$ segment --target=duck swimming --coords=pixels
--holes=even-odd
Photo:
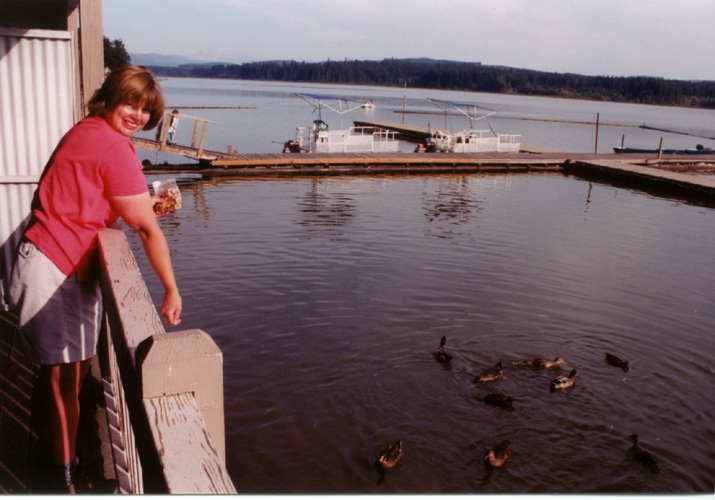
[[[546,359],[540,358],[527,359],[519,361],[515,364],[535,369],[550,369],[558,367],[561,364],[565,365],[567,364],[562,357],[558,357],[553,360]]]
[[[618,367],[625,371],[629,371],[628,361],[622,360],[616,356],[608,353],[606,353],[605,358],[605,363],[609,365]]]
[[[488,451],[484,457],[483,461],[487,467],[499,467],[503,465],[509,457],[511,452],[510,449],[510,442],[508,439],[503,441],[498,445]]]
[[[574,385],[575,381],[576,369],[573,369],[568,376],[564,376],[558,377],[550,382],[550,390],[552,391],[565,389]]]
[[[505,409],[511,410],[515,409],[513,407],[514,398],[506,395],[494,393],[490,393],[485,396],[483,400],[487,404],[498,406]]]
[[[479,374],[474,380],[474,382],[487,382],[494,381],[500,379],[506,379],[507,377],[503,375],[502,367],[502,363],[498,362],[494,367],[486,369]]]
[[[384,469],[390,469],[394,467],[403,455],[402,442],[401,440],[397,440],[396,442],[388,446],[381,451],[377,459],[377,463]]]
[[[447,351],[445,346],[446,344],[446,336],[442,336],[439,347],[433,353],[436,360],[441,363],[446,364],[451,363],[452,357]]]
[[[633,434],[628,437],[633,440],[633,444],[629,449],[627,453],[628,458],[636,462],[638,462],[655,472],[659,470],[659,465],[656,459],[639,445],[639,438],[638,434]]]

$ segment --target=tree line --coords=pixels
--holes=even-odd
[[[151,66],[152,71],[159,76],[213,78],[364,85],[423,88],[570,98],[715,109],[715,81],[676,80],[644,76],[630,77],[604,76],[590,76],[568,73],[559,73],[450,61],[439,61],[428,59],[385,59],[381,61],[364,61],[354,60],[317,62],[275,61],[229,64],[184,65],[177,67]],[[115,40],[111,49],[115,52],[124,48],[120,40]],[[107,46],[105,39],[105,55]]]

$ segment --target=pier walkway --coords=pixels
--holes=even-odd
[[[236,154],[229,158],[221,158],[196,164],[170,165],[153,165],[145,168],[145,173],[177,173],[192,172],[211,177],[228,176],[239,177],[243,176],[373,174],[399,173],[406,174],[432,173],[515,172],[562,171],[573,175],[615,178],[641,183],[654,184],[681,192],[685,191],[712,197],[715,193],[715,177],[701,174],[715,174],[715,158],[711,155],[656,155],[570,153],[522,146],[520,153],[295,153]]]
[[[229,159],[235,156],[233,153],[229,152],[226,153],[202,149],[204,147],[188,146],[173,144],[156,140],[132,137],[132,141],[136,147],[155,151],[181,155],[190,158],[194,158],[203,161],[212,161],[218,159]]]

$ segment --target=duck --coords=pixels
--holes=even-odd
[[[573,369],[568,376],[564,376],[558,377],[551,381],[550,386],[550,390],[552,391],[565,389],[574,385],[575,381],[576,369]]]
[[[437,361],[441,363],[446,364],[451,363],[452,357],[447,351],[445,346],[446,344],[446,336],[442,336],[439,347],[433,352],[433,354]]]
[[[487,467],[499,467],[503,465],[509,457],[511,453],[510,446],[510,441],[507,439],[491,449],[485,454],[483,461]]]
[[[645,466],[653,471],[659,471],[659,464],[655,458],[648,452],[641,447],[639,443],[639,438],[638,434],[633,434],[628,437],[633,441],[633,445],[629,449],[627,453],[628,458]]]
[[[621,368],[624,371],[628,371],[629,369],[628,361],[625,361],[614,355],[606,353],[605,358],[605,363],[609,365]]]
[[[485,403],[503,408],[509,410],[513,410],[513,402],[516,400],[512,397],[501,394],[491,393],[486,395],[483,399]]]
[[[562,357],[558,357],[553,360],[546,359],[540,358],[536,358],[521,360],[516,363],[519,365],[524,366],[535,369],[550,369],[559,367],[560,364],[566,365],[567,364]]]
[[[381,451],[377,459],[377,463],[384,469],[390,469],[394,467],[403,456],[402,440],[399,439]]]
[[[503,374],[501,360],[493,367],[487,369],[481,372],[474,380],[474,382],[487,382],[494,381],[500,379],[504,379],[508,378]]]

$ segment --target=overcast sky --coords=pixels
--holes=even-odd
[[[104,32],[110,40],[121,39],[130,53],[176,54],[207,61],[242,62],[273,60],[319,61],[352,59],[365,60],[418,57],[476,62],[564,73],[622,76],[647,75],[669,78],[715,80],[715,0],[194,0],[193,0],[103,0]]]

